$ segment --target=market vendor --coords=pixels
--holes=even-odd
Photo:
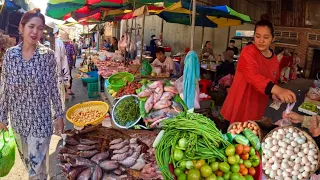
[[[161,68],[161,73],[169,73],[171,75],[175,75],[175,68],[174,63],[171,57],[165,56],[165,52],[164,48],[160,47],[159,46],[156,50],[156,59],[153,61],[152,66],[154,68]]]
[[[285,112],[283,115],[283,119],[288,119],[293,123],[302,123],[302,127],[307,128],[310,132],[312,135],[312,136],[316,137],[320,135],[320,117],[319,115],[313,116],[306,116],[300,115],[294,112],[291,112],[287,114]]]
[[[206,41],[205,45],[202,50],[201,53],[202,57],[205,59],[213,60],[215,56],[214,55],[211,43],[210,41]]]
[[[111,43],[111,45],[109,49],[110,52],[116,52],[114,51],[118,50],[118,41],[116,37],[113,37]]]
[[[62,133],[64,128],[64,112],[62,108],[58,85],[56,68],[57,64],[53,50],[49,49],[40,43],[39,40],[43,35],[43,31],[45,27],[45,19],[44,15],[40,13],[40,9],[36,8],[28,11],[22,16],[19,27],[20,34],[22,35],[23,41],[17,45],[8,49],[4,55],[3,62],[3,74],[1,75],[0,86],[0,131],[6,130],[10,120],[19,153],[27,170],[28,176],[26,179],[47,179],[48,175],[49,147],[54,123],[56,132]]]
[[[237,67],[235,76],[227,97],[222,108],[221,113],[224,118],[231,123],[236,122],[245,122],[249,120],[261,120],[268,103],[269,97],[271,97],[275,100],[287,103],[291,103],[296,101],[296,96],[292,91],[279,87],[277,83],[280,74],[279,69],[279,62],[277,58],[270,49],[271,44],[274,39],[274,28],[272,23],[267,20],[261,20],[255,25],[254,43],[244,48],[241,54]]]

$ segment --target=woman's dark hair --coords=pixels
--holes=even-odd
[[[270,29],[272,37],[274,37],[274,27],[270,20],[271,20],[270,16],[267,14],[261,16],[261,20],[256,23],[254,30],[256,32],[257,27],[268,27]]]
[[[230,43],[235,43],[235,39],[234,41],[233,39],[228,42]]]
[[[247,46],[253,44],[253,42],[249,42],[248,41]]]
[[[211,42],[210,41],[206,41],[205,46],[203,47],[207,47],[207,44]]]
[[[277,55],[283,52],[285,49],[281,48],[276,52]]]
[[[31,19],[35,17],[39,17],[43,22],[43,27],[45,24],[45,18],[43,14],[42,15],[39,8],[33,8],[35,9],[26,12],[22,17],[20,21],[20,24],[23,26],[25,26],[30,20]]]
[[[152,40],[155,36],[156,38],[156,35],[152,35],[151,38]]]
[[[113,40],[116,42],[114,43],[118,43],[118,41],[116,37],[113,37]]]
[[[161,53],[165,54],[165,52],[164,48],[160,47],[157,47],[156,52],[157,53],[163,52]]]

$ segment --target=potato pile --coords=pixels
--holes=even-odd
[[[255,123],[249,122],[238,122],[240,123],[232,124],[231,123],[231,128],[229,128],[229,132],[232,134],[238,134],[240,133],[246,128],[250,129],[254,134],[258,136],[259,134],[260,129]]]
[[[103,115],[103,113],[95,109],[84,109],[86,110],[81,110],[77,111],[71,115],[71,119],[73,122],[82,123],[86,123],[91,122],[99,118]]]

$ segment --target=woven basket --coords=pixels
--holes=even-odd
[[[67,120],[71,122],[73,124],[80,127],[83,127],[87,125],[95,125],[99,124],[104,120],[107,113],[109,109],[109,105],[107,103],[100,101],[90,101],[88,102],[80,103],[75,105],[68,109],[66,116]],[[87,110],[87,109],[96,110],[97,110],[103,114],[98,118],[90,122],[76,122],[72,120],[71,116],[75,113],[79,113],[79,112]]]
[[[252,121],[247,121],[253,124],[257,127],[258,127],[258,137],[261,142],[262,135],[261,134],[261,130],[259,126],[256,122]],[[235,122],[233,123],[229,126],[227,131],[230,132],[230,131],[232,128],[232,127],[241,123],[244,123],[242,122]]]
[[[285,129],[292,128],[298,131],[298,132],[302,132],[305,137],[306,137],[308,143],[308,141],[310,141],[314,144],[318,153],[318,163],[314,171],[312,171],[306,179],[308,179],[319,169],[320,161],[320,155],[319,148],[313,138],[307,133],[296,127],[292,126],[281,126],[283,127],[278,127],[269,132],[263,139],[261,142],[261,143],[265,142],[265,139],[273,135],[272,134],[272,133],[279,130],[280,129]],[[263,174],[268,178],[266,179],[272,179],[268,176],[270,175],[265,174],[263,170]]]

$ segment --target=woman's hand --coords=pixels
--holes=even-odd
[[[277,98],[279,98],[282,102],[287,103],[291,103],[296,102],[296,95],[291,91],[287,89],[281,88],[280,86],[276,85],[275,84],[271,91],[271,93],[277,96]]]
[[[275,102],[276,101],[280,102],[281,101],[277,95],[273,94],[272,93],[272,98]]]
[[[0,131],[4,129],[6,132],[8,130],[7,126],[3,123],[0,122]]]
[[[313,137],[316,137],[320,135],[320,129],[319,124],[320,120],[320,116],[312,116],[310,123],[310,127],[309,130]]]
[[[57,118],[55,122],[55,132],[58,134],[60,134],[64,132],[64,122],[63,118]]]
[[[304,116],[298,114],[294,112],[291,112],[287,114],[284,112],[283,113],[283,119],[288,119],[293,123],[302,123],[304,119]]]

